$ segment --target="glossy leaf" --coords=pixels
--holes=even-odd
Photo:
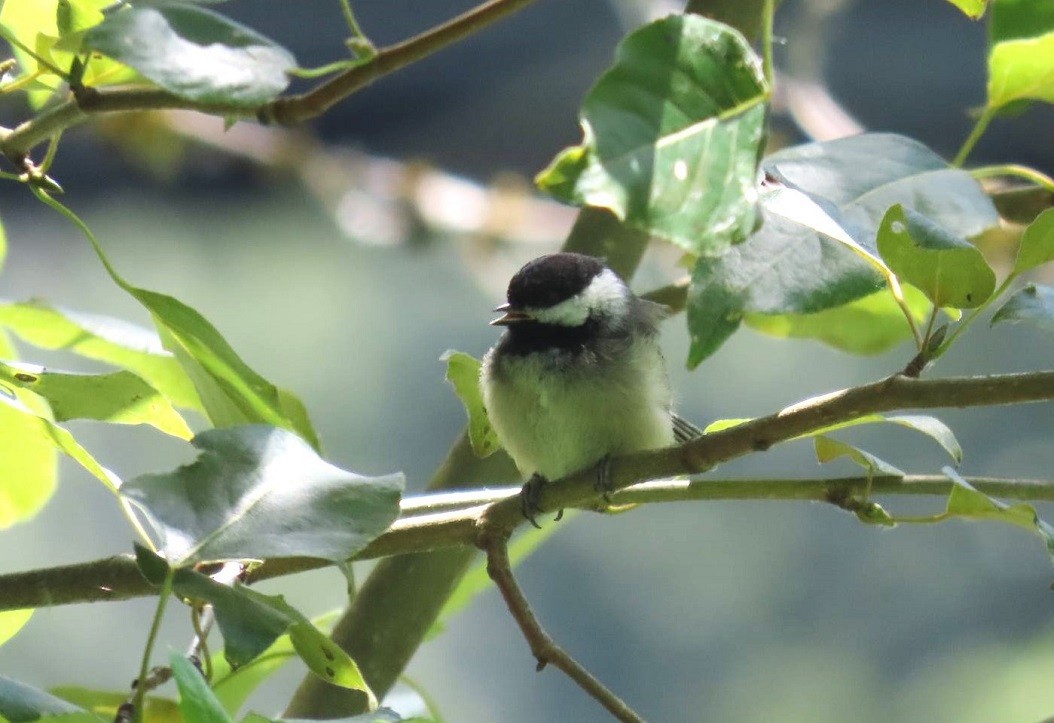
[[[538,186],[560,200],[577,205],[607,208],[627,224],[669,240],[694,253],[715,254],[744,238],[755,226],[757,162],[762,144],[768,92],[759,60],[743,37],[730,27],[695,15],[672,15],[633,32],[619,46],[615,63],[588,93],[582,107],[583,144],[563,151],[537,179]]]
[[[446,380],[453,386],[467,413],[469,437],[474,454],[479,457],[487,457],[502,447],[495,430],[490,424],[480,389],[480,371],[481,363],[470,355],[460,352],[449,350],[439,358],[447,363]]]
[[[224,656],[233,669],[248,664],[271,647],[282,636],[287,634],[293,647],[312,672],[329,683],[362,692],[371,707],[376,707],[376,701],[353,660],[305,617],[285,602],[283,597],[263,595],[239,583],[229,586],[223,585],[189,568],[176,570],[173,589],[179,596],[211,602],[225,642]]]
[[[226,711],[232,715],[237,713],[255,690],[290,660],[298,656],[288,633],[279,637],[265,650],[248,662],[234,669],[225,659],[225,655],[217,654],[213,661],[213,690]],[[324,633],[328,632],[341,614],[339,610],[314,618],[310,623]]]
[[[51,306],[43,302],[0,303],[0,327],[6,328],[30,344],[41,348],[67,351],[129,370],[145,380],[178,407],[203,410],[193,385],[173,355],[163,348],[156,332],[115,318],[70,311]]]
[[[1016,258],[1014,268],[1014,273],[1023,273],[1054,260],[1054,209],[1047,209],[1037,216],[1033,222],[1023,231]]]
[[[139,377],[127,370],[105,374],[79,374],[52,371],[39,366],[19,363],[11,364],[0,362],[0,383],[30,390],[48,400],[56,422],[61,422],[73,419],[87,419],[120,424],[148,424],[168,434],[189,439],[193,434],[186,423],[165,398]]]
[[[289,80],[287,73],[296,66],[296,61],[287,50],[252,30],[204,8],[173,2],[138,5],[110,13],[104,21],[86,34],[85,45],[137,70],[142,75],[176,96],[199,103],[253,108],[273,99],[287,87]]]
[[[1006,504],[983,494],[971,485],[950,467],[944,467],[943,472],[955,483],[948,499],[945,517],[951,516],[972,519],[991,519],[1006,522],[1023,528],[1041,537],[1046,545],[1049,554],[1054,560],[1054,528],[1039,517],[1034,507],[1025,503]]]
[[[0,611],[0,645],[2,645],[15,636],[22,629],[32,616],[34,611],[33,609],[22,609],[18,610],[12,610]]]
[[[962,449],[951,429],[937,418],[929,415],[886,415],[877,413],[867,415],[848,421],[826,426],[799,437],[798,439],[827,435],[831,432],[864,425],[877,424],[891,424],[901,426],[928,436],[939,444],[957,464],[962,461],[963,453]],[[810,401],[806,400],[794,406],[800,406]]]
[[[0,716],[12,723],[27,723],[46,717],[79,714],[89,715],[82,709],[62,699],[0,674]],[[103,721],[103,719],[91,716],[91,720]]]
[[[1003,322],[1015,323],[1024,321],[1036,325],[1041,329],[1050,333],[1054,333],[1054,287],[1031,284],[1024,287],[1014,294],[994,315],[991,324]]]
[[[219,703],[201,672],[192,665],[184,656],[177,652],[172,652],[170,656],[170,665],[179,693],[179,708],[185,720],[191,723],[233,723],[233,719],[228,716]]]
[[[890,208],[882,222],[878,234],[878,247],[883,258],[900,279],[918,288],[937,306],[957,308],[976,308],[990,297],[996,286],[995,274],[979,250],[967,241],[956,236],[924,216],[897,204]]]
[[[752,237],[719,258],[701,258],[694,269],[688,296],[687,314],[691,343],[688,366],[696,366],[737,330],[745,315],[792,315],[811,314],[838,307],[876,293],[884,285],[881,260],[877,258],[876,234],[886,210],[896,202],[916,209],[960,235],[972,236],[998,223],[996,210],[977,182],[966,172],[949,168],[946,162],[919,142],[891,134],[866,134],[832,141],[793,147],[769,156],[763,163],[766,173],[782,185],[762,194],[763,225]]]
[[[948,0],[969,17],[976,20],[983,16],[987,5],[987,0]]]
[[[191,441],[200,451],[198,460],[169,473],[141,475],[123,485],[122,494],[142,507],[160,535],[165,556],[175,566],[207,561],[259,559],[304,556],[339,561],[347,559],[386,529],[397,516],[403,476],[365,477],[339,469],[321,459],[299,436],[282,429],[257,425],[206,431]]]
[[[870,295],[841,306],[810,314],[772,315],[749,313],[743,318],[747,326],[759,332],[778,337],[814,339],[847,352],[864,355],[879,354],[913,337],[903,312],[886,288]],[[925,295],[911,286],[903,288],[903,294],[914,319],[919,323],[924,322],[932,307]]]

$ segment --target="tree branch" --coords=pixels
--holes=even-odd
[[[221,117],[242,117],[254,115],[263,122],[294,124],[319,116],[336,104],[380,78],[428,56],[523,8],[534,0],[490,0],[442,24],[400,43],[381,49],[369,60],[322,82],[303,94],[279,97],[257,109],[234,105],[197,103],[156,88],[138,87],[103,89],[85,88],[72,98],[11,130],[0,130],[0,148],[5,156],[21,168],[25,157],[36,145],[98,113],[168,109],[193,110]]]
[[[528,643],[536,659],[538,672],[550,664],[562,671],[589,695],[595,699],[618,720],[627,723],[644,723],[643,719],[624,702],[556,643],[541,626],[513,574],[507,548],[507,537],[498,535],[482,534],[477,544],[487,554],[487,571],[502,595],[508,608]]]
[[[902,478],[882,476],[805,479],[665,479],[636,484],[612,494],[613,506],[698,501],[766,500],[822,502],[864,494],[881,495],[948,495],[954,484],[944,475],[909,475]],[[406,499],[403,508],[408,514],[351,559],[357,561],[466,547],[475,543],[481,518],[488,506],[519,497],[520,487],[427,494]],[[0,611],[92,602],[119,601],[154,595],[157,589],[147,583],[138,570],[131,554],[38,570],[0,575]],[[973,486],[988,496],[1022,501],[1054,501],[1054,480],[964,477]],[[312,558],[285,558],[267,561],[247,574],[247,582],[253,583],[326,567],[330,562]],[[596,509],[595,498],[579,506],[583,509]],[[437,512],[419,512],[431,508]]]

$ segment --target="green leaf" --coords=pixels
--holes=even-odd
[[[814,440],[815,453],[819,463],[826,463],[838,458],[845,457],[867,470],[868,475],[902,477],[906,474],[896,467],[861,449],[824,435],[817,435]]]
[[[1018,291],[995,313],[991,321],[992,324],[1003,322],[1014,323],[1025,321],[1033,324],[1050,333],[1054,333],[1054,287],[1029,284]]]
[[[60,686],[49,690],[49,692],[67,701],[83,708],[110,721],[114,720],[119,707],[128,699],[128,691],[103,691],[74,686]],[[150,723],[185,723],[180,713],[178,705],[174,700],[153,696],[146,696],[143,713],[144,720]],[[63,717],[58,723],[66,723],[67,718]]]
[[[889,206],[897,202],[919,211],[960,235],[973,236],[998,223],[998,213],[975,179],[961,170],[951,169],[944,160],[917,141],[890,134],[865,134],[843,139],[788,148],[768,157],[762,164],[768,176],[783,184],[762,194],[763,225],[753,236],[718,259],[702,258],[696,263],[688,296],[687,314],[691,343],[688,366],[694,366],[715,351],[738,328],[745,315],[790,315],[811,314],[844,305],[875,293],[883,287],[882,262],[877,258],[876,233]]]
[[[170,656],[170,664],[179,692],[179,706],[185,720],[189,723],[233,723],[233,719],[228,716],[212,692],[203,675],[180,653],[172,652]]]
[[[0,34],[9,40],[22,76],[38,75],[29,93],[31,105],[38,109],[64,86],[64,78],[54,73],[52,67],[64,73],[70,69],[80,49],[81,40],[86,29],[102,21],[102,9],[112,4],[111,0],[5,0],[0,6]],[[106,58],[90,58],[81,81],[93,87],[128,82],[136,77],[134,70]]]
[[[11,723],[28,723],[44,717],[86,714],[84,710],[62,699],[0,674],[0,715]],[[103,719],[93,716],[89,720],[103,721]]]
[[[423,723],[429,723],[424,719],[417,718],[407,719],[401,718],[397,712],[387,708],[380,708],[372,712],[339,719],[327,719],[327,723],[412,723],[416,721]],[[242,723],[315,723],[304,719],[269,718],[255,713],[251,713],[243,719]]]
[[[881,353],[904,341],[912,338],[912,333],[901,309],[886,288],[838,307],[809,314],[795,314],[773,315],[749,313],[743,318],[747,326],[757,331],[777,337],[814,339],[850,353],[868,355]],[[933,307],[923,293],[909,286],[902,289],[905,300],[916,322],[923,322]]]
[[[752,421],[753,418],[732,418],[716,420],[705,427],[704,434],[710,434],[739,426],[740,425]]]
[[[1019,503],[1008,505],[985,495],[971,485],[950,467],[946,467],[941,471],[953,481],[954,485],[949,495],[945,517],[951,516],[972,519],[991,519],[1006,522],[1023,528],[1042,537],[1047,547],[1048,553],[1054,561],[1054,528],[1039,517],[1034,507],[1025,503]]]
[[[962,461],[963,451],[954,434],[948,426],[935,417],[928,415],[885,415],[876,413],[867,415],[851,420],[823,427],[799,436],[795,439],[803,439],[825,435],[831,432],[868,424],[892,424],[904,427],[928,436],[938,443],[957,464]],[[806,400],[795,405],[797,407],[808,404],[811,400]],[[828,447],[833,451],[834,447]]]
[[[1017,274],[1023,273],[1054,260],[1054,209],[1048,209],[1039,214],[1036,218],[1025,230],[1021,238],[1013,271]]]
[[[25,389],[0,384],[0,434],[10,449],[18,449],[20,453],[0,455],[0,529],[34,515],[51,496],[55,486],[56,462],[55,448],[62,450],[115,493],[121,482],[116,475],[99,464],[76,440],[69,432],[54,422],[50,408],[43,398]]]
[[[15,610],[0,611],[0,645],[2,645],[15,636],[30,619],[34,611],[33,609],[21,609]]]
[[[162,549],[170,563],[178,566],[207,561],[260,559],[304,556],[337,561],[346,560],[386,529],[398,515],[400,491],[405,483],[401,474],[369,478],[339,469],[321,459],[299,436],[282,429],[258,425],[202,432],[191,441],[201,451],[198,460],[169,473],[143,475],[124,484],[120,493],[142,507],[162,539]]]
[[[883,258],[900,279],[918,288],[937,306],[957,308],[976,308],[990,297],[996,286],[995,274],[979,250],[967,241],[956,236],[924,216],[899,204],[891,207],[884,218],[878,233],[878,247]]]
[[[1054,6],[1047,0],[993,0],[989,28],[989,36],[990,46],[1003,41],[1038,36],[1054,30]]]
[[[65,310],[37,301],[0,304],[0,326],[8,329],[30,344],[46,349],[70,351],[78,355],[127,369],[142,378],[178,407],[204,410],[192,383],[172,354],[163,348],[156,332],[114,318]]]
[[[214,12],[189,5],[171,2],[129,7],[112,13],[84,37],[87,46],[131,67],[162,88],[184,99],[199,103],[254,108],[274,98],[286,88],[289,82],[288,72],[297,65],[291,53],[267,38]]]
[[[270,648],[280,636],[288,634],[290,643],[312,672],[331,684],[362,692],[371,707],[376,707],[376,700],[353,660],[305,617],[285,602],[283,597],[263,595],[240,583],[229,588],[189,568],[176,570],[173,588],[180,596],[209,601],[212,605],[225,642],[224,657],[234,669],[250,662]]]
[[[19,363],[7,364],[0,362],[0,382],[30,390],[47,399],[56,421],[61,422],[73,419],[89,419],[120,424],[148,424],[168,434],[188,440],[193,434],[183,419],[161,394],[136,375],[126,370],[105,374],[80,374],[51,371],[39,366]]]
[[[227,712],[233,715],[237,713],[252,693],[258,687],[297,654],[288,633],[280,636],[265,650],[247,663],[234,668],[217,654],[213,661],[213,690]],[[339,617],[342,611],[337,610],[312,619],[312,625],[324,632],[328,632]]]
[[[137,566],[145,579],[154,586],[161,586],[171,573],[171,569],[164,558],[139,543],[133,543]]]
[[[4,529],[34,516],[50,498],[54,491],[57,479],[57,451],[49,434],[51,426],[46,416],[50,413],[42,399],[33,411],[17,398],[11,398],[12,392],[0,385],[0,435],[6,449],[18,449],[18,454],[0,454],[0,529]],[[34,403],[31,396],[27,401]]]
[[[987,0],[948,0],[970,18],[976,20],[983,16],[986,9]]]
[[[694,15],[672,15],[633,32],[618,47],[615,63],[587,94],[581,113],[583,144],[563,151],[536,180],[540,188],[558,199],[575,205],[608,208],[625,223],[669,240],[696,254],[716,254],[743,239],[755,226],[757,163],[763,141],[768,92],[759,60],[743,37],[728,26]]]
[[[1021,100],[1034,100],[1054,102],[1054,32],[1039,36],[998,42],[991,48],[988,59],[987,106],[996,109]]]
[[[491,425],[484,404],[479,384],[481,363],[473,357],[465,353],[449,350],[439,358],[447,363],[446,379],[454,388],[468,415],[468,426],[470,442],[475,455],[482,458],[488,456],[502,447],[495,431]]]

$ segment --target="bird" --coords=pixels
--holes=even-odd
[[[698,428],[673,414],[671,387],[658,339],[658,323],[669,314],[665,306],[637,297],[614,271],[597,257],[561,251],[529,261],[509,281],[505,302],[493,311],[503,314],[489,323],[506,329],[498,341],[482,358],[480,388],[490,424],[527,483],[521,496],[525,517],[535,525],[537,496],[543,484],[602,463],[601,476],[611,456],[664,447],[700,435]],[[599,479],[597,488],[604,492],[607,480]]]

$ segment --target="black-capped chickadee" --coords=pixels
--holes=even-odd
[[[555,480],[589,467],[615,455],[669,446],[677,439],[696,437],[698,429],[671,414],[672,398],[665,365],[657,340],[658,323],[667,313],[666,307],[637,297],[617,275],[596,258],[574,253],[555,253],[531,261],[513,276],[507,290],[507,302],[494,310],[505,313],[491,324],[507,327],[499,342],[484,356],[481,372],[481,389],[489,418],[500,440],[522,474],[534,481]],[[525,514],[531,519],[530,501],[525,501]]]

